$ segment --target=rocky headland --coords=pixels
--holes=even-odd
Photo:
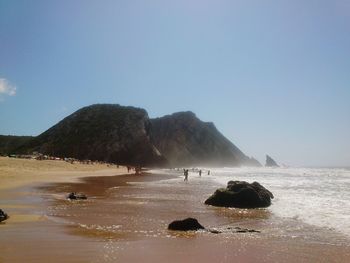
[[[238,166],[242,165],[251,166],[261,166],[257,160],[248,157],[230,141],[220,133],[212,122],[204,122],[197,118],[193,112],[179,112],[173,114],[151,120],[152,128],[152,140],[157,148],[166,158],[172,166],[189,166],[194,164],[198,165],[215,166]]]
[[[213,123],[200,121],[193,112],[180,112],[154,119],[150,119],[145,109],[123,106],[116,104],[95,104],[81,109],[68,116],[46,131],[35,137],[10,138],[12,141],[11,148],[1,147],[2,153],[9,154],[14,153],[29,154],[36,152],[52,156],[76,158],[82,160],[94,160],[129,165],[153,167],[151,166],[164,167],[205,165],[210,166],[261,166],[257,160],[248,157],[223,135],[217,129]],[[9,145],[5,135],[4,135],[2,145]]]

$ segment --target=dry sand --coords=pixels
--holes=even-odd
[[[126,173],[126,168],[122,167],[118,168],[114,165],[100,164],[82,164],[76,162],[72,164],[68,162],[62,161],[45,160],[41,161],[29,159],[20,159],[4,157],[0,157],[0,191],[27,185],[49,182],[51,183],[56,182],[69,182],[78,180],[79,178],[91,176],[101,176],[116,175]]]

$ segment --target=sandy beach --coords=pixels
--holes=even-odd
[[[1,158],[0,207],[10,214],[10,219],[0,224],[0,262],[166,262],[346,262],[350,256],[349,246],[342,243],[336,244],[329,242],[329,233],[324,229],[316,228],[293,221],[284,221],[277,218],[267,209],[254,209],[250,210],[218,208],[204,205],[204,199],[218,187],[209,177],[190,174],[188,183],[184,182],[182,174],[159,174],[125,175],[126,171],[124,167],[118,169],[104,165],[87,165],[50,161],[21,160]],[[221,234],[214,234],[206,231],[181,233],[167,230],[167,225],[173,220],[194,217],[207,228],[220,230]],[[89,200],[73,202],[66,199],[66,194],[73,191],[88,194]],[[254,229],[261,233],[234,233],[234,227]],[[292,230],[290,234],[280,231],[287,228]],[[306,240],[304,233],[309,234]]]
[[[11,213],[12,208],[25,208],[26,207],[27,200],[33,193],[32,189],[39,185],[58,182],[78,182],[82,177],[97,176],[108,176],[124,174],[127,171],[125,167],[116,168],[118,167],[114,165],[104,164],[84,164],[77,162],[73,163],[65,162],[66,161],[48,160],[41,161],[30,159],[21,159],[4,157],[0,157],[0,192],[1,208],[11,214],[11,220],[8,221],[7,225],[11,225],[11,223],[37,219],[39,218],[31,214],[23,214]],[[13,200],[18,199],[18,204]]]
[[[64,161],[48,160],[41,161],[29,159],[20,159],[4,157],[0,157],[0,190],[9,189],[31,184],[50,182],[67,182],[76,180],[82,177],[102,175],[114,175],[126,173],[126,168],[124,167],[117,168],[117,166],[104,164],[84,164],[76,162],[72,164]]]

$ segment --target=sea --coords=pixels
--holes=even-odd
[[[257,168],[247,167],[240,168],[203,168],[203,176],[209,176],[217,183],[225,187],[229,180],[243,180],[251,183],[257,181],[272,192],[274,196],[272,204],[268,209],[274,215],[279,218],[297,220],[312,226],[316,226],[329,231],[334,231],[345,235],[350,238],[350,168],[273,168],[261,167]],[[210,175],[206,175],[208,170],[210,170]]]

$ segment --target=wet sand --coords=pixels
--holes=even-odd
[[[328,230],[317,228],[303,224],[297,220],[288,220],[277,218],[267,209],[254,209],[250,210],[217,208],[204,205],[204,200],[219,186],[208,177],[190,174],[189,182],[184,182],[181,175],[176,176],[153,174],[144,174],[139,176],[129,175],[89,177],[79,182],[60,183],[25,186],[7,191],[6,199],[1,199],[2,207],[6,202],[11,205],[11,211],[30,216],[36,216],[36,220],[9,221],[0,226],[0,262],[116,262],[301,262],[347,262],[350,256],[350,248],[346,237]],[[215,234],[203,231],[183,233],[167,230],[167,225],[173,220],[194,217],[205,227],[218,230],[223,233]],[[89,200],[74,202],[65,199],[66,194],[71,191],[84,192],[89,196]],[[261,233],[235,233],[234,227],[250,228],[261,231]]]
[[[343,244],[327,244],[327,237],[310,236],[306,241],[302,234],[306,230],[315,231],[305,226],[295,226],[294,232],[286,221],[279,225],[268,210],[243,210],[216,208],[203,205],[203,188],[212,191],[216,186],[208,184],[209,180],[196,178],[187,183],[183,183],[182,178],[161,181],[165,176],[147,174],[142,176],[127,176],[86,178],[83,183],[63,183],[35,188],[23,188],[19,191],[27,197],[17,195],[12,201],[19,205],[18,209],[25,213],[33,213],[41,220],[14,222],[2,227],[0,241],[2,252],[0,258],[4,262],[36,262],[46,260],[57,262],[157,262],[165,261],[170,262],[231,262],[235,260],[242,262],[347,262],[350,248]],[[181,219],[189,216],[196,217],[205,227],[214,228],[224,232],[220,234],[202,232],[181,233],[166,230],[168,223],[175,219]],[[72,202],[65,200],[66,193],[72,191],[82,191],[92,198],[87,201]],[[253,228],[262,231],[262,233],[234,233],[226,228],[236,226]],[[277,227],[285,227],[292,231],[294,236],[284,236]],[[25,203],[20,207],[20,203],[25,199]],[[298,233],[297,227],[302,228]]]
[[[123,174],[127,171],[125,167],[116,168],[116,166],[104,164],[84,164],[76,163],[72,164],[64,161],[42,161],[10,158],[6,157],[0,157],[0,208],[10,215],[9,219],[0,223],[0,262],[41,262],[57,254],[59,256],[66,253],[61,251],[56,251],[55,245],[49,246],[50,240],[65,243],[66,234],[61,235],[61,224],[51,224],[46,214],[46,204],[43,198],[43,193],[35,187],[56,182],[78,182],[82,177],[97,176],[110,176]],[[66,247],[67,254],[70,247]]]

